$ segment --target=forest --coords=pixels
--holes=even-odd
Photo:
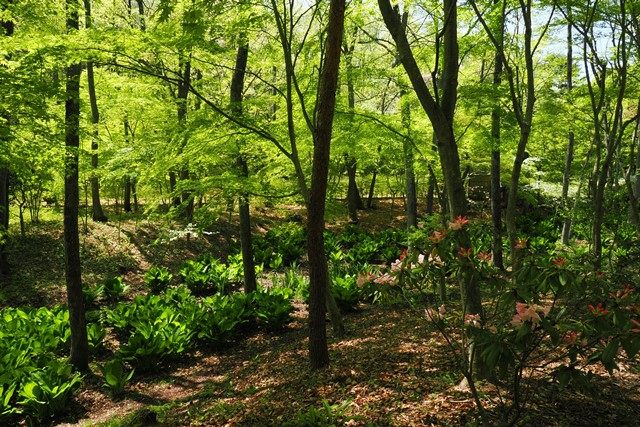
[[[0,0],[0,425],[149,426],[316,426],[549,425],[556,426],[639,425],[640,405],[640,0]]]

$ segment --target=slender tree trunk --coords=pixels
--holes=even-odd
[[[124,184],[123,207],[124,211],[128,213],[131,212],[131,178],[128,172],[124,175]],[[126,115],[123,121],[124,129],[124,136],[126,145],[129,146],[130,144],[130,124]]]
[[[174,207],[178,207],[181,205],[181,201],[180,196],[175,193],[176,189],[177,181],[176,173],[173,171],[169,171],[169,186],[170,194],[172,194],[172,203]]]
[[[252,241],[249,195],[245,190],[240,194],[239,203],[240,229],[240,237],[242,253],[244,278],[244,284],[245,292],[249,293],[257,290],[257,286],[253,254]],[[238,116],[242,115],[242,104],[244,80],[247,64],[249,48],[247,42],[241,42],[238,47],[232,80],[230,93],[231,109],[234,115]],[[241,177],[246,179],[249,175],[247,161],[240,152],[237,159]],[[241,146],[238,151],[243,151]]]
[[[414,168],[413,142],[411,139],[411,113],[410,106],[403,93],[400,97],[405,99],[402,103],[401,111],[403,126],[409,137],[403,138],[403,152],[405,179],[406,203],[405,202],[407,221],[407,228],[412,228],[417,227],[417,199],[416,182]]]
[[[347,172],[348,180],[347,203],[348,210],[350,219],[352,223],[357,224],[359,221],[357,211],[362,203],[356,181],[356,159],[346,153],[345,158],[345,167]]]
[[[9,169],[3,166],[0,170],[0,275],[8,275],[10,271],[8,259],[8,255],[6,249],[6,244],[8,236],[9,220]]]
[[[426,205],[425,212],[430,215],[434,213],[434,202],[435,182],[435,178],[431,173],[429,176],[427,188]]]
[[[181,68],[181,74],[178,86],[177,101],[177,113],[179,126],[182,132],[186,132],[188,104],[188,96],[191,83],[191,60],[186,60]],[[185,189],[182,193],[182,203],[185,207],[185,217],[188,222],[192,221],[194,204],[192,192]],[[185,163],[180,171],[180,177],[181,181],[188,181],[190,177],[188,166]],[[180,153],[182,151],[187,142],[186,135],[180,143]]]
[[[373,199],[375,192],[375,187],[377,176],[377,169],[375,169],[372,174],[372,177],[367,198],[366,209],[371,209],[373,205]]]
[[[93,171],[90,179],[91,185],[92,209],[92,217],[94,221],[103,222],[107,222],[108,219],[103,210],[100,197],[100,187],[99,178],[97,174],[98,163],[99,135],[98,127],[99,123],[99,111],[97,103],[94,74],[93,62],[89,61],[86,65],[87,73],[87,81],[89,98],[91,109],[91,120],[93,127],[93,132],[91,146],[91,164]],[[85,24],[86,28],[92,28],[91,5],[91,0],[84,0],[85,18]]]
[[[6,250],[9,225],[9,214],[10,202],[9,197],[10,183],[9,178],[10,172],[8,164],[0,164],[0,275],[9,275],[10,269],[8,259],[8,254]],[[2,34],[0,34],[0,38],[13,36],[14,30],[14,22],[10,20],[5,21],[0,18],[0,28],[2,28]],[[8,127],[11,119],[9,112],[5,111],[4,107],[0,106],[0,118],[4,119],[0,123],[4,122]],[[0,129],[0,135],[7,134],[6,146],[10,148],[10,133],[8,128],[6,131]],[[0,11],[4,12],[9,5],[14,1],[10,0],[5,3]]]
[[[78,161],[80,118],[80,86],[81,66],[78,62],[67,66],[66,73],[65,128],[65,171],[64,238],[66,283],[71,331],[71,350],[70,355],[72,366],[81,371],[88,371],[88,346],[85,315],[82,288],[78,222],[79,206]],[[78,13],[79,5],[76,0],[66,0],[67,13],[66,24],[67,32],[71,33],[79,29],[79,17]]]
[[[356,175],[357,162],[352,152],[345,154],[345,163],[348,180],[347,205],[351,222],[358,223],[358,209],[363,209],[364,207],[356,181]],[[347,81],[348,106],[350,114],[349,119],[352,124],[355,108],[355,88],[353,78],[353,69],[352,58],[355,42],[350,47],[345,45],[344,51],[345,61],[345,66]]]
[[[433,127],[438,147],[438,152],[443,173],[449,211],[451,218],[465,215],[467,210],[465,193],[461,176],[460,163],[456,139],[453,130],[453,116],[457,94],[458,55],[457,34],[457,16],[455,0],[445,0],[444,5],[446,26],[444,30],[444,48],[443,91],[441,105],[437,103],[430,92],[414,57],[405,32],[397,9],[393,9],[389,0],[377,0],[386,26],[395,41],[399,58],[409,78],[419,100]],[[460,275],[461,296],[465,313],[482,315],[480,289],[474,275],[473,267],[468,259],[462,259]],[[471,246],[468,234],[464,229],[458,232],[458,246],[466,248]]]
[[[564,218],[561,236],[561,242],[566,245],[568,244],[571,236],[571,226],[572,224],[571,217],[568,212],[569,200],[568,194],[570,182],[570,175],[573,158],[575,136],[572,130],[568,134],[568,139],[563,180],[562,197],[564,213]],[[570,21],[567,25],[567,88],[569,95],[573,87],[573,48],[572,25]],[[569,5],[568,10],[568,14],[571,18],[571,8]]]
[[[501,269],[505,268],[504,267],[502,241],[502,226],[501,155],[501,133],[500,110],[498,103],[493,109],[491,115],[491,133],[492,137],[491,168],[491,200],[492,222],[493,226],[492,231],[492,259],[495,266]],[[499,88],[502,80],[503,65],[501,53],[504,35],[504,16],[500,17],[498,32],[500,47],[496,52],[494,59],[495,64],[493,74],[493,84],[495,89]],[[497,95],[495,99],[500,99]],[[499,0],[494,0],[495,3]]]
[[[313,137],[314,145],[310,201],[308,209],[307,239],[310,276],[309,331],[309,351],[310,361],[313,368],[321,368],[330,364],[326,336],[326,325],[325,321],[327,292],[329,288],[328,266],[325,251],[323,233],[331,137],[335,107],[345,8],[345,0],[331,0],[329,14],[324,63],[319,83],[317,105]]]

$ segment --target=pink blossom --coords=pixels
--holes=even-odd
[[[481,325],[481,318],[479,314],[466,314],[464,318],[464,323],[465,325],[474,327],[479,328]]]
[[[374,283],[382,285],[391,285],[395,283],[395,278],[389,274],[385,273],[380,276],[374,279]]]
[[[492,259],[492,254],[486,251],[481,251],[477,253],[477,256],[478,260],[479,260],[486,263],[490,263]]]
[[[461,230],[468,224],[469,220],[464,216],[457,216],[454,220],[449,222],[448,225],[450,230],[456,231]]]
[[[521,325],[526,322],[531,322],[532,325],[535,326],[541,322],[541,316],[547,316],[550,310],[550,307],[544,307],[539,305],[533,304],[528,304],[520,302],[516,302],[516,313],[513,317],[511,321],[512,326],[517,327]]]
[[[398,259],[396,259],[391,265],[391,271],[396,272],[402,269],[402,260]]]
[[[446,230],[442,230],[444,231],[433,231],[431,235],[430,234],[429,239],[431,242],[436,244],[442,241],[446,236]]]
[[[575,344],[577,341],[578,336],[576,331],[568,331],[564,336],[562,341],[566,344],[571,345]]]
[[[444,304],[443,304],[439,307],[438,312],[440,316],[444,316],[446,313],[446,308]]]

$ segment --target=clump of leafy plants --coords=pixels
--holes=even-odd
[[[115,301],[119,299],[126,293],[129,288],[128,284],[125,284],[122,278],[118,276],[110,278],[104,281],[101,286],[102,286],[103,294],[106,299],[110,301]]]
[[[149,269],[146,273],[144,277],[145,283],[149,289],[151,293],[158,294],[166,290],[171,283],[173,279],[173,274],[171,274],[167,268],[163,267],[154,266]]]
[[[71,372],[71,367],[65,359],[70,339],[69,314],[67,310],[61,307],[31,309],[9,308],[0,309],[0,316],[3,320],[0,324],[0,405],[0,420],[4,425],[12,424],[16,421],[15,417],[20,414],[26,415],[35,423],[46,421],[50,417],[65,410],[73,393],[81,382],[81,377]],[[91,322],[87,327],[94,328]]]
[[[133,376],[135,371],[133,369],[127,372],[124,362],[120,359],[116,358],[106,362],[104,365],[98,366],[103,375],[105,387],[108,389],[113,397],[118,397],[122,395],[126,386]]]
[[[238,284],[242,279],[242,268],[236,263],[230,267],[219,260],[212,256],[205,256],[195,260],[189,260],[184,263],[179,273],[184,284],[196,295],[211,295],[217,293],[228,293],[234,284]]]
[[[299,261],[305,252],[305,245],[306,239],[304,229],[298,224],[291,222],[287,222],[272,228],[263,236],[258,236],[254,241],[254,255],[257,262],[262,264],[271,268],[277,268],[281,266],[289,266],[293,263]]]

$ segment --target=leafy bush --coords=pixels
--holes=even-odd
[[[66,409],[74,391],[78,388],[82,380],[78,373],[72,373],[72,367],[67,363],[56,361],[51,361],[47,366],[40,370],[36,370],[29,375],[22,384],[19,393],[19,399],[18,404],[24,408],[24,412],[38,421],[42,421],[54,414],[62,412]]]
[[[129,287],[130,286],[126,285],[121,277],[114,277],[104,281],[102,285],[103,293],[106,298],[111,301],[114,301],[119,299],[125,294]]]
[[[166,290],[170,284],[173,279],[173,276],[166,267],[151,267],[146,273],[144,279],[146,284],[149,288],[151,293],[158,294]]]
[[[106,362],[103,366],[99,366],[104,378],[105,385],[114,397],[120,396],[124,391],[125,387],[133,376],[135,370],[133,370],[126,372],[124,364],[122,360],[117,358]]]
[[[250,302],[252,309],[252,313],[256,320],[258,326],[270,330],[277,330],[282,328],[291,321],[291,315],[293,308],[290,301],[282,295],[275,293],[271,293],[259,291],[252,293]]]
[[[254,240],[254,255],[257,262],[277,269],[280,265],[288,266],[297,261],[304,255],[306,246],[306,239],[304,229],[298,224],[289,222],[284,223],[272,228],[263,236],[257,236]]]
[[[121,338],[126,341],[119,350],[120,356],[125,360],[133,361],[152,367],[167,359],[175,358],[190,348],[193,335],[193,324],[197,315],[197,304],[195,299],[185,287],[178,287],[160,295],[137,296],[131,303],[120,303],[113,309],[105,312],[105,322],[113,327]]]
[[[217,293],[228,293],[232,285],[241,282],[242,278],[242,266],[238,268],[237,264],[230,268],[226,265],[214,257],[210,256],[206,256],[196,260],[190,260],[185,262],[180,270],[180,275],[184,284],[196,295],[209,295]]]
[[[89,323],[87,326],[87,333],[89,348],[90,352],[95,352],[99,350],[103,345],[103,341],[106,336],[106,329],[99,324],[95,323]]]
[[[251,319],[251,313],[247,303],[247,297],[243,294],[234,294],[230,296],[217,295],[203,299],[199,305],[200,311],[196,322],[197,338],[203,343],[209,345],[221,345],[228,343],[242,325],[246,325]]]
[[[348,274],[344,275],[332,274],[331,281],[332,282],[331,291],[338,306],[343,313],[351,312],[355,309],[361,297],[361,291],[358,287],[356,282],[357,278],[356,275]]]

